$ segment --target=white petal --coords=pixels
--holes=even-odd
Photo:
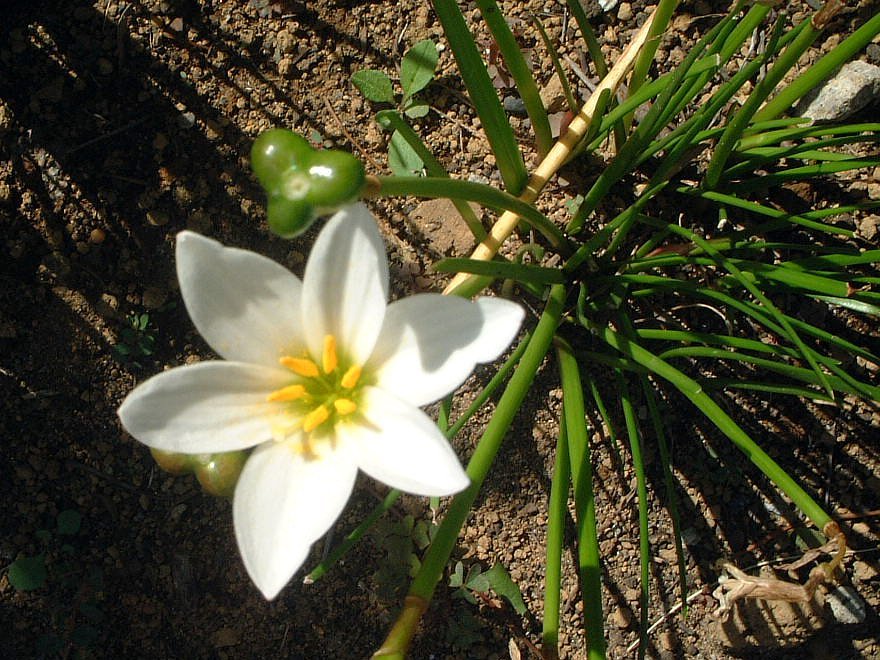
[[[452,448],[431,419],[421,410],[378,388],[369,388],[363,391],[360,412],[366,419],[364,424],[337,425],[337,432],[357,456],[358,466],[370,476],[394,488],[418,495],[441,496],[453,494],[467,487],[469,480]]]
[[[141,384],[130,393],[119,408],[118,414],[125,429],[138,440],[146,445],[167,451],[186,453],[210,453],[238,450],[256,445],[271,438],[272,413],[277,411],[278,404],[268,404],[266,400],[268,393],[290,383],[290,374],[284,370],[240,363],[216,361],[184,366],[160,373]]]
[[[387,309],[383,329],[370,361],[368,369],[373,369],[380,386],[417,407],[438,400],[452,391],[466,379],[476,364],[493,360],[501,354],[518,332],[524,313],[519,305],[503,299],[487,297],[472,302],[453,296],[442,296],[438,294],[421,294],[393,302]]]
[[[299,279],[278,263],[250,251],[225,247],[218,242],[189,231],[178,233],[176,251],[177,269],[182,295],[190,316],[199,332],[216,352],[226,359],[275,366],[283,353],[300,353],[304,346],[300,313],[302,284]]]
[[[325,335],[333,334],[346,358],[362,365],[369,357],[381,328],[388,295],[388,267],[384,246],[374,218],[364,204],[356,204],[345,208],[334,215],[326,224],[315,243],[306,266],[304,281],[302,314],[306,328],[306,339],[313,358],[320,356]]]
[[[246,568],[253,581],[268,600],[274,598],[299,568],[308,554],[311,544],[328,530],[344,508],[352,490],[357,471],[355,465],[344,452],[330,452],[318,459],[306,459],[286,444],[271,442],[258,447],[249,458],[239,479],[234,496],[233,511],[236,538]]]

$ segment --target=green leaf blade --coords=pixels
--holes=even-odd
[[[401,63],[400,76],[405,98],[410,98],[428,85],[433,78],[439,56],[437,48],[433,41],[429,39],[425,39],[414,45],[405,55]]]
[[[368,99],[373,102],[390,103],[394,103],[394,94],[391,81],[386,74],[379,70],[366,69],[355,72],[351,77],[351,81],[360,92]]]
[[[47,577],[47,571],[43,554],[32,557],[21,557],[17,559],[9,566],[8,573],[8,578],[11,585],[18,591],[30,591],[35,590],[41,587],[45,584]]]

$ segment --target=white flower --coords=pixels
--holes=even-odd
[[[388,304],[388,264],[375,220],[363,204],[344,209],[330,219],[315,243],[302,281],[279,264],[249,251],[223,247],[220,243],[188,231],[178,235],[176,254],[182,297],[197,329],[216,352],[225,359],[175,368],[152,377],[132,391],[118,410],[123,425],[139,442],[164,451],[195,454],[220,453],[253,447],[234,493],[233,514],[236,538],[247,571],[267,599],[274,598],[306,559],[311,544],[325,533],[341,512],[351,492],[358,468],[394,488],[421,495],[449,495],[464,489],[469,482],[454,452],[433,422],[419,407],[444,397],[461,383],[477,363],[495,360],[516,335],[524,313],[518,305],[495,297],[471,301],[434,294],[417,295]]]

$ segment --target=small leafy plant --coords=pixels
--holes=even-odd
[[[52,657],[70,647],[86,654],[98,641],[101,633],[98,627],[106,617],[99,604],[103,596],[103,574],[98,567],[84,567],[78,560],[74,541],[82,526],[82,515],[77,509],[62,510],[56,517],[54,528],[37,530],[36,535],[42,550],[36,555],[22,554],[8,567],[8,581],[16,591],[27,592],[49,587],[51,607],[51,630],[40,635],[36,640],[36,650],[40,657]]]
[[[438,526],[428,520],[417,520],[410,514],[399,520],[384,518],[380,519],[372,530],[372,538],[384,554],[378,569],[373,575],[378,585],[377,598],[383,602],[391,602],[399,597],[408,580],[415,575],[421,564],[419,553],[430,544]]]
[[[483,571],[481,566],[477,563],[470,565],[465,572],[463,561],[458,561],[449,577],[449,586],[456,590],[453,595],[463,599],[472,604],[489,601],[490,591],[507,600],[517,614],[522,615],[527,611],[520,589],[512,579],[505,567],[499,563],[495,563],[489,570]]]
[[[126,319],[126,324],[119,333],[119,340],[113,348],[119,360],[126,362],[130,361],[136,366],[140,366],[138,361],[151,356],[155,352],[157,327],[151,321],[149,313],[130,313]]]
[[[376,103],[395,104],[404,116],[410,119],[422,118],[430,112],[430,106],[425,102],[416,98],[416,94],[424,89],[433,78],[439,56],[437,48],[433,41],[426,39],[417,43],[404,55],[400,69],[400,84],[402,88],[402,94],[398,103],[391,79],[383,72],[375,69],[365,69],[355,72],[351,77],[351,81],[366,98]],[[395,175],[402,176],[419,174],[424,166],[424,162],[404,137],[400,130],[394,130],[389,144],[388,163],[390,168]],[[381,112],[375,117],[383,128],[388,128],[390,124]]]

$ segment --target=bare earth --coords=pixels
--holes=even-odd
[[[291,2],[263,0],[164,0],[76,2],[7,2],[0,25],[0,343],[0,503],[0,658],[362,658],[380,645],[406,590],[408,541],[393,540],[407,514],[429,521],[427,501],[405,497],[384,523],[323,579],[305,586],[299,573],[274,603],[264,601],[243,570],[232,534],[229,502],[205,496],[191,477],[173,478],[157,470],[146,449],[122,432],[114,410],[136,383],[167,367],[212,357],[184,311],[175,286],[173,236],[185,227],[263,253],[301,273],[314,233],[292,243],[276,239],[265,228],[263,198],[246,165],[250,142],[262,129],[290,126],[317,143],[366,154],[369,171],[385,173],[386,137],[371,118],[375,110],[347,80],[354,70],[379,67],[394,76],[403,52],[421,38],[442,38],[430,5],[409,0]],[[864,623],[844,624],[833,619],[825,590],[810,606],[749,602],[722,625],[711,617],[718,558],[732,558],[741,568],[798,555],[792,511],[744,457],[684,404],[668,422],[683,512],[691,605],[687,618],[673,613],[650,635],[649,658],[880,658],[879,469],[877,411],[855,403],[836,409],[791,400],[728,396],[723,403],[787,470],[821,498],[846,529],[852,549],[845,579],[868,605]],[[471,605],[442,583],[412,650],[413,658],[482,658],[539,657],[546,513],[560,399],[554,365],[548,363],[508,438],[453,557],[467,568],[502,563],[519,585],[530,612],[524,618],[492,595]],[[628,647],[638,638],[638,545],[635,482],[628,456],[615,453],[605,434],[595,434],[594,462],[610,658],[633,657]],[[466,255],[472,244],[447,203],[406,199],[373,204],[388,242],[395,294],[442,288],[443,279],[427,268],[441,255]],[[449,50],[442,51],[438,76],[423,96],[436,109],[416,127],[451,173],[497,183],[488,149],[464,95]],[[651,481],[651,621],[659,619],[679,601],[672,536],[655,446],[646,442]],[[561,656],[584,658],[572,525],[568,533]],[[647,14],[641,0],[603,14],[592,0],[586,5],[610,59]],[[681,3],[677,34],[664,42],[662,61],[673,61],[726,6],[701,0]],[[583,63],[583,52],[562,2],[528,2],[571,61]],[[552,69],[523,3],[501,3],[545,83]],[[335,545],[384,495],[383,487],[362,478],[328,545]],[[18,556],[44,553],[48,574],[41,589],[17,593],[4,570]],[[880,173],[861,172],[823,188],[789,191],[806,199],[875,187]],[[827,49],[877,9],[864,2],[842,14],[817,49]],[[489,415],[487,409],[454,442],[465,461]],[[456,405],[459,412],[494,372],[485,366],[465,385]],[[81,528],[68,536],[57,531],[57,515],[71,509],[82,515]],[[553,183],[546,199],[571,199],[576,184]],[[531,154],[525,120],[513,117],[527,153]],[[567,174],[573,183],[593,174],[585,163]],[[147,314],[143,329],[132,330],[129,318]],[[843,333],[849,320],[829,318],[829,325]],[[325,543],[317,543],[308,566],[319,562]]]

